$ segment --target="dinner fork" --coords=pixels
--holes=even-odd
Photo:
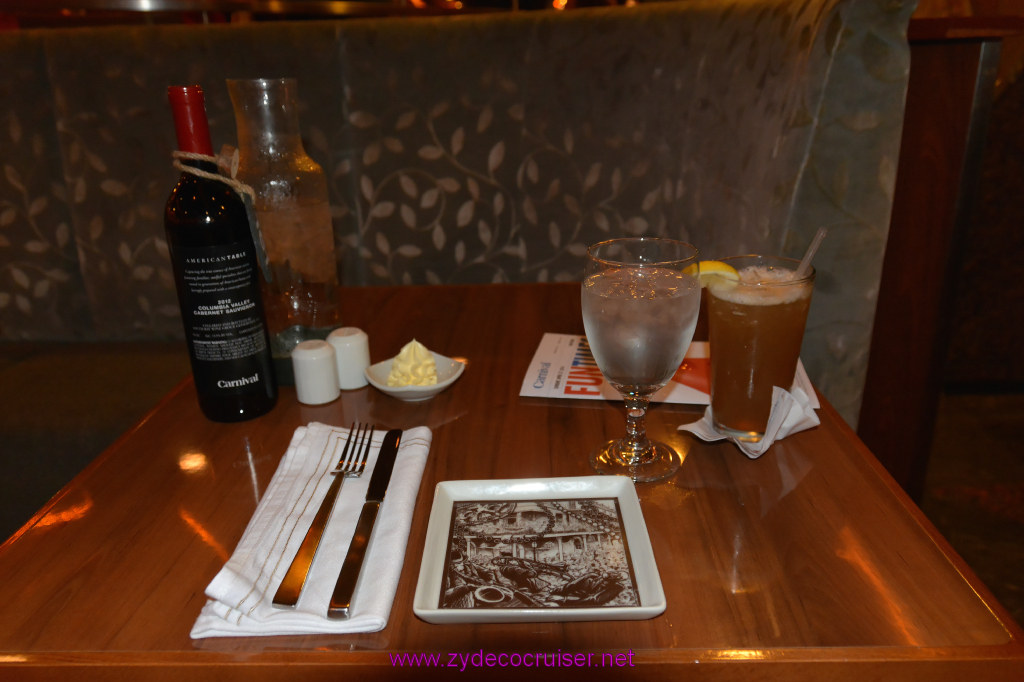
[[[273,599],[273,605],[281,607],[295,607],[302,590],[336,500],[345,479],[361,477],[366,467],[374,426],[369,426],[353,424],[337,464],[331,473],[334,478],[292,562]]]

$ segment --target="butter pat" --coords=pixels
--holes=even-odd
[[[387,386],[422,386],[433,385],[437,383],[437,372],[436,363],[431,353],[424,345],[413,339],[401,349],[400,353],[394,358],[387,382]]]

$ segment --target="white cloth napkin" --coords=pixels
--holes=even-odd
[[[773,443],[791,434],[811,428],[821,424],[808,396],[802,389],[795,387],[789,392],[777,386],[773,387],[772,406],[764,437],[758,443],[746,443],[724,434],[717,430],[714,425],[711,406],[708,406],[702,418],[698,421],[680,426],[679,430],[687,431],[706,441],[714,441],[728,439],[738,446],[741,451],[751,459],[756,459],[766,452]]]
[[[353,616],[344,620],[327,619],[327,607],[363,503],[385,430],[375,430],[366,472],[360,477],[345,479],[296,608],[286,609],[273,606],[271,601],[331,482],[332,475],[349,430],[313,422],[297,429],[285,454],[232,556],[206,589],[208,599],[191,631],[192,638],[325,633],[373,632],[385,628],[403,564],[413,510],[432,437],[429,427],[417,427],[403,432],[393,473],[374,530],[353,599]]]

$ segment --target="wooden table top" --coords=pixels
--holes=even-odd
[[[624,431],[624,409],[614,402],[519,398],[519,386],[543,332],[582,333],[577,284],[346,289],[346,323],[368,331],[373,362],[393,355],[413,336],[435,351],[469,359],[465,373],[453,387],[426,403],[402,403],[367,386],[319,408],[300,405],[289,387],[271,414],[233,426],[208,422],[199,412],[190,381],[182,384],[71,483],[0,550],[0,679],[86,679],[342,679],[342,674],[397,676],[388,653],[619,652],[630,654],[625,669],[480,667],[477,672],[490,675],[608,676],[642,672],[644,679],[674,679],[689,672],[717,680],[1024,679],[1023,633],[827,403],[820,410],[822,426],[784,439],[758,460],[748,460],[730,443],[705,444],[676,429],[701,413],[693,406],[657,405],[649,412],[649,431],[685,454],[681,470],[666,482],[637,486],[668,605],[665,613],[649,620],[566,623],[433,625],[416,618],[411,609],[435,483],[446,480],[590,475],[586,457],[591,447]],[[403,429],[425,424],[433,430],[433,440],[413,519],[409,546],[389,624],[382,632],[368,634],[190,640],[189,631],[205,601],[204,588],[231,554],[296,427],[311,421],[347,425],[355,419]]]

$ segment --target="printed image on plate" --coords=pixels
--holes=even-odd
[[[453,503],[438,609],[535,609],[640,607],[640,599],[617,498],[457,501]]]
[[[626,476],[567,477],[441,481],[435,488],[413,604],[414,615],[430,623],[511,623],[649,619],[664,613],[667,605],[635,485]]]

